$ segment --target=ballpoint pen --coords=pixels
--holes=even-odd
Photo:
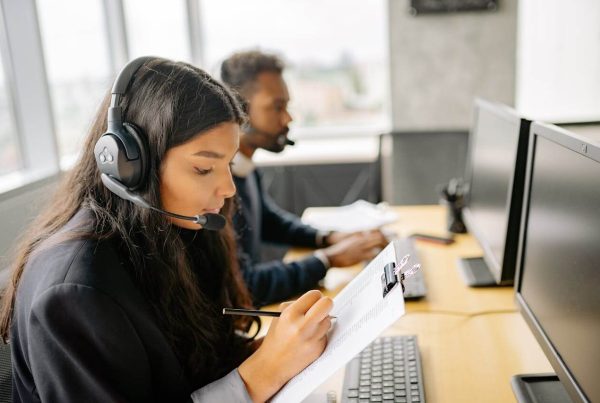
[[[236,308],[223,308],[222,315],[233,315],[256,316],[280,317],[281,312],[277,311],[270,311],[256,310]],[[331,319],[337,319],[333,316],[330,316]]]

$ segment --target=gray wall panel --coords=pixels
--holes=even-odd
[[[418,132],[394,133],[390,135],[392,141],[386,143],[386,147],[392,148],[383,151],[383,157],[384,170],[383,174],[384,199],[392,205],[437,204],[439,199],[437,187],[448,182],[452,177],[463,177],[466,164],[466,159],[468,144],[468,133],[463,131],[453,132]]]
[[[517,7],[516,0],[501,0],[497,12],[469,12],[412,16],[408,13],[408,0],[389,0],[390,47],[393,127],[396,131],[465,129],[469,127],[473,98],[478,96],[513,105],[515,96],[515,74]]]
[[[371,163],[358,163],[280,166],[261,168],[264,176],[264,185],[268,192],[281,207],[300,216],[306,207],[323,206],[338,206],[348,204],[360,199],[376,202],[380,201],[380,179],[377,167],[378,162]]]

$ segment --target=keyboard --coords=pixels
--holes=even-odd
[[[423,271],[425,270],[415,246],[415,242],[413,238],[401,238],[397,240],[398,244],[397,253],[397,260],[400,261],[405,254],[410,254],[411,257],[408,263],[407,267],[412,267],[412,265],[419,263],[421,264],[421,269],[413,276],[404,281],[405,290],[404,291],[404,299],[415,299],[424,297],[426,294],[426,289]]]
[[[407,403],[416,402],[421,403],[425,402],[421,366],[418,345],[416,336],[379,337],[347,364],[345,368],[345,374],[341,402],[390,402]]]

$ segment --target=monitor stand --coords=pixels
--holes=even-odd
[[[572,401],[568,395],[565,388],[556,375],[552,374],[528,374],[526,375],[516,375],[512,377],[511,384],[515,397],[519,403],[535,403],[539,402],[550,403],[571,403]]]
[[[458,265],[464,281],[471,287],[484,287],[497,286],[496,280],[495,280],[483,258],[479,257],[472,258],[460,258],[458,261]]]

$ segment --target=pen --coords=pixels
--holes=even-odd
[[[223,308],[222,315],[237,315],[254,316],[258,316],[279,317],[282,312],[274,311],[252,310],[248,309],[232,308]],[[331,319],[336,319],[336,317],[330,316]]]
[[[270,311],[252,310],[248,309],[230,308],[223,308],[223,315],[237,315],[256,316],[260,316],[279,317],[282,312]]]

